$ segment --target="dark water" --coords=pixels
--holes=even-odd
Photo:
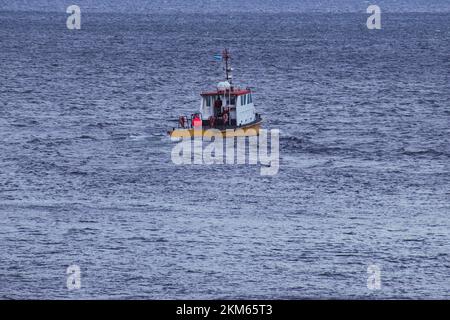
[[[0,21],[0,298],[446,298],[450,298],[450,167],[449,123],[450,13],[384,14],[381,32],[366,29],[366,14],[235,13],[223,15],[221,25],[212,14],[83,14],[81,31],[66,30],[66,14],[2,12]],[[281,164],[278,176],[262,177],[258,166],[175,166],[169,157],[173,144],[164,134],[177,116],[198,109],[200,92],[220,80],[221,70],[211,57],[225,46],[234,52],[235,79],[254,88],[256,106],[266,119],[264,127],[281,129]],[[66,268],[75,263],[82,269],[82,288],[76,292],[66,289]],[[377,264],[381,269],[382,289],[374,292],[366,287],[368,265]]]

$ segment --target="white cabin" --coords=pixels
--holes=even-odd
[[[201,100],[200,113],[203,121],[211,122],[211,121],[220,126],[232,126],[237,127],[249,124],[257,120],[257,116],[255,107],[253,103],[252,91],[249,89],[234,88],[227,81],[219,83],[216,91],[210,92],[205,92],[201,94],[202,98]]]

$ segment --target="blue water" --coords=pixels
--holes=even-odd
[[[66,29],[66,13],[17,11],[11,5],[0,12],[0,298],[31,299],[123,298],[127,299],[308,298],[407,298],[450,298],[450,131],[449,127],[450,13],[387,13],[382,16],[382,30],[367,30],[365,9],[358,13],[271,12],[221,12],[222,24],[210,13],[182,13],[178,12],[131,14],[83,12],[81,31]],[[211,57],[225,46],[232,50],[236,81],[254,87],[254,103],[265,119],[264,128],[281,130],[279,175],[262,177],[259,166],[176,166],[170,160],[173,144],[165,134],[179,114],[189,114],[199,107],[199,92],[220,81],[221,68]],[[81,267],[82,289],[69,291],[66,286],[66,268],[74,263]],[[381,268],[382,289],[374,291],[367,289],[367,267],[373,263]],[[439,1],[433,1],[433,11],[439,10]]]

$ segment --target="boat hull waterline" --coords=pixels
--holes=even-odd
[[[219,128],[204,128],[200,129],[188,128],[179,128],[169,131],[168,133],[171,138],[176,138],[197,137],[210,137],[215,136],[218,130],[222,135],[222,136],[227,138],[232,137],[237,137],[258,136],[262,121],[261,119],[260,121],[246,125],[234,128],[219,129]],[[212,131],[211,129],[216,129]]]

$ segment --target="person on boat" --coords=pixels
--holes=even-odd
[[[180,116],[179,119],[179,123],[181,128],[185,128],[185,127],[187,120],[186,122],[186,117],[184,116]]]
[[[214,128],[215,123],[216,119],[214,116],[210,116],[209,119],[209,124],[211,128]]]
[[[219,95],[218,98],[215,102],[215,108],[221,108],[222,106],[222,101]]]
[[[221,115],[222,101],[219,95],[218,98],[215,102],[214,105],[214,110],[215,110],[214,112],[216,116],[220,116]]]
[[[223,123],[224,125],[228,125],[229,124],[228,120],[229,122],[229,107],[225,107],[223,108],[222,117]]]
[[[195,114],[193,118],[192,123],[194,128],[197,127],[201,127],[202,125],[202,121],[199,115],[197,114]]]
[[[225,125],[228,125],[228,121],[229,117],[228,118],[228,113],[224,112],[223,117],[222,115],[223,125],[227,126]]]

